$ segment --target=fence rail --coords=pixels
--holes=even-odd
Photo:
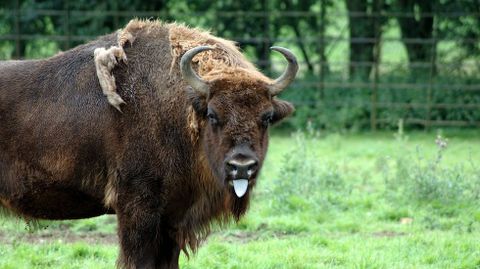
[[[145,18],[177,19],[215,29],[215,23],[208,24],[212,19],[229,18],[233,20],[256,20],[259,31],[232,33],[227,28],[219,30],[219,34],[236,41],[247,51],[252,47],[258,52],[266,51],[275,42],[294,48],[302,65],[300,77],[293,86],[297,93],[284,96],[299,106],[317,107],[328,106],[338,109],[358,108],[367,113],[370,129],[390,125],[401,118],[404,123],[429,127],[435,126],[480,127],[480,71],[480,55],[461,54],[460,46],[471,49],[480,46],[478,35],[453,33],[443,30],[442,19],[464,20],[468,18],[480,22],[480,12],[442,11],[417,13],[401,11],[376,11],[374,6],[371,11],[339,11],[329,7],[324,0],[318,1],[320,8],[314,11],[274,10],[262,1],[265,10],[200,11],[174,12],[167,10],[145,11],[111,10],[78,10],[71,8],[68,0],[64,2],[63,9],[23,9],[19,0],[15,0],[8,8],[0,8],[0,21],[9,26],[0,30],[0,57],[19,59],[24,57],[27,45],[42,40],[56,45],[57,49],[67,49],[73,46],[93,39],[100,34],[105,34],[123,26],[128,19],[136,17]],[[386,31],[385,28],[400,30],[400,25],[392,26],[393,21],[403,19],[417,20],[422,19],[432,19],[431,33],[422,37],[403,36]],[[304,34],[298,29],[302,24],[278,27],[271,23],[285,18],[300,21],[305,25],[310,18],[316,20],[316,29]],[[349,23],[357,20],[369,20],[374,30],[367,34],[354,34]],[[82,32],[77,18],[83,18],[83,24],[103,20],[103,32]],[[55,24],[53,30],[37,33],[27,27],[34,21]],[[281,59],[260,58],[256,62],[268,72],[270,67],[284,64]],[[371,49],[371,55],[363,59],[351,57],[354,49]],[[359,79],[351,74],[366,70],[363,78]],[[388,112],[393,110],[403,110],[393,116]],[[1,52],[1,48],[11,51],[10,55]],[[425,55],[410,56],[416,51]],[[377,5],[381,6],[382,0],[376,0]],[[198,18],[206,18],[204,22],[199,22]],[[275,26],[278,33],[272,34]],[[450,50],[458,50],[457,55]],[[283,31],[289,34],[279,35]],[[458,115],[456,120],[451,115]]]

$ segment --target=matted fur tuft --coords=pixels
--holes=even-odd
[[[113,46],[108,49],[102,48],[96,48],[94,52],[94,56],[97,75],[100,84],[104,95],[106,96],[110,104],[116,108],[117,110],[121,112],[120,105],[125,103],[123,99],[120,97],[116,91],[117,86],[116,85],[115,78],[112,73],[113,68],[117,65],[119,61],[127,61],[126,55],[122,47]]]

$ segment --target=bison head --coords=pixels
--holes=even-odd
[[[204,118],[200,137],[200,141],[214,175],[219,179],[220,183],[239,199],[244,199],[249,189],[255,184],[258,173],[264,160],[268,144],[268,127],[292,113],[293,107],[290,103],[280,100],[274,97],[278,94],[292,82],[298,69],[298,65],[295,57],[289,50],[279,47],[272,47],[272,49],[281,53],[288,61],[288,67],[280,77],[273,81],[259,75],[258,71],[246,68],[234,67],[209,75],[209,79],[201,79],[192,68],[192,58],[200,52],[213,49],[207,46],[200,46],[187,51],[181,59],[180,67],[184,79],[190,86],[189,96],[193,107],[197,115]]]

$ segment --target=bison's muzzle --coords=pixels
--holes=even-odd
[[[241,145],[234,148],[225,161],[225,170],[227,175],[227,179],[230,186],[232,186],[234,191],[238,198],[243,197],[247,191],[250,181],[254,180],[256,176],[258,168],[258,159],[253,151],[249,147],[245,145]]]

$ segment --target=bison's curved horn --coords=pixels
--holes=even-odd
[[[195,90],[199,92],[204,95],[208,95],[209,87],[205,81],[198,76],[192,68],[191,63],[194,56],[199,53],[207,50],[211,50],[214,48],[207,46],[198,46],[187,51],[182,57],[180,63],[180,67],[182,75],[185,81]]]
[[[281,76],[276,79],[269,87],[270,94],[273,96],[277,95],[291,83],[294,79],[298,70],[298,65],[297,60],[295,56],[291,51],[287,49],[282,47],[274,46],[269,49],[280,52],[288,61],[288,65],[286,69]]]

